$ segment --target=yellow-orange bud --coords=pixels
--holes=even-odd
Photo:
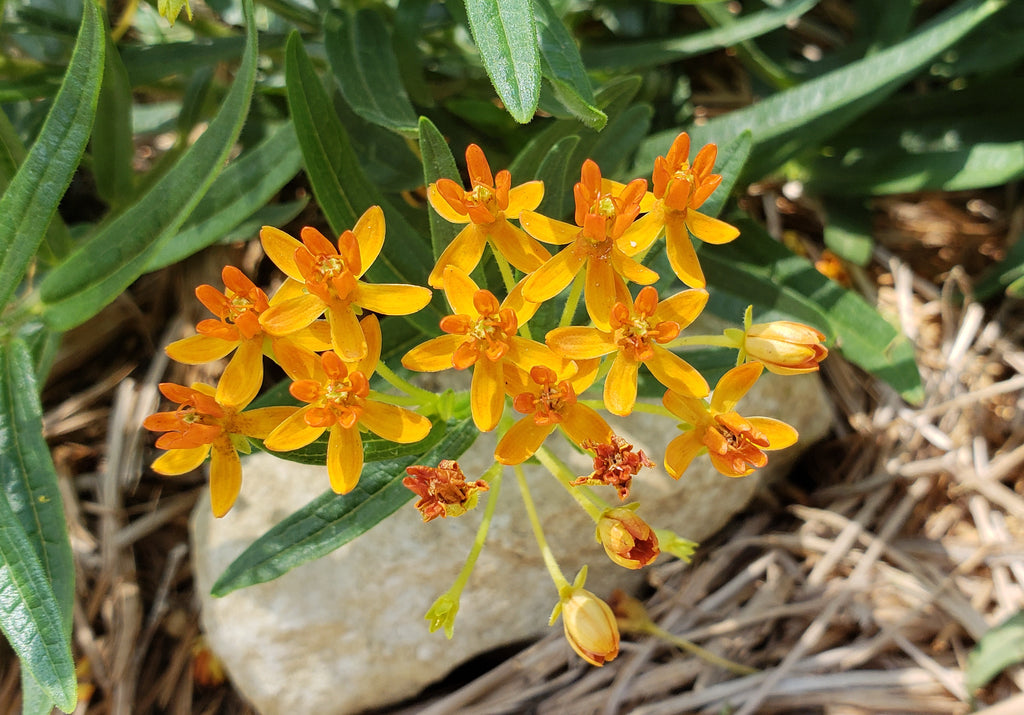
[[[648,524],[635,513],[635,507],[625,506],[606,510],[601,516],[597,525],[597,537],[612,561],[626,568],[639,569],[653,562],[660,552],[657,536]]]
[[[561,601],[561,612],[566,638],[573,649],[585,660],[595,666],[601,666],[618,655],[620,637],[615,617],[610,607],[592,593],[582,588],[572,588]]]
[[[787,375],[818,371],[820,361],[827,357],[829,351],[821,343],[826,337],[815,329],[799,323],[788,321],[776,321],[769,323],[751,325],[746,329],[743,347],[747,360],[761,362],[771,373]]]

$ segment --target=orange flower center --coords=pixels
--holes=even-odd
[[[748,467],[759,468],[767,464],[767,455],[762,451],[770,446],[769,439],[736,412],[726,412],[714,416],[714,423],[707,427],[702,441],[709,451],[724,457],[731,462],[734,472],[745,472]]]
[[[544,366],[535,366],[530,373],[532,379],[540,388],[538,392],[524,392],[514,397],[513,407],[522,414],[532,414],[535,423],[539,425],[556,424],[562,422],[564,411],[577,402],[577,396],[569,381],[556,382],[557,378],[553,370]]]
[[[474,364],[481,355],[493,362],[501,359],[510,350],[510,341],[518,329],[518,320],[512,308],[500,309],[497,300],[488,290],[478,290],[474,296],[474,305],[480,316],[476,320],[467,315],[461,314],[447,316],[441,320],[440,327],[445,333],[463,335],[469,339],[458,346],[454,354],[453,366],[457,369],[464,369]]]
[[[640,362],[647,360],[653,355],[652,341],[659,343],[666,343],[676,338],[681,330],[679,324],[673,321],[663,321],[653,324],[645,311],[639,310],[637,315],[631,315],[628,307],[622,303],[617,303],[613,308],[610,323],[615,335],[616,345],[629,357]],[[651,307],[656,304],[656,299]]]

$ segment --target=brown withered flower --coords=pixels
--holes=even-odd
[[[464,474],[456,461],[450,460],[441,460],[436,468],[417,465],[406,467],[409,476],[403,479],[403,485],[420,497],[415,506],[422,514],[424,523],[436,518],[456,517],[475,507],[480,493],[490,489],[486,481],[467,482]]]
[[[611,443],[597,443],[587,440],[580,445],[584,448],[594,452],[594,471],[589,475],[579,477],[572,482],[572,486],[589,485],[606,485],[615,487],[621,501],[628,498],[633,476],[642,468],[655,466],[642,450],[633,451],[635,446],[617,435],[612,435]]]

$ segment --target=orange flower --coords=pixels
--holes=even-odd
[[[422,309],[431,300],[431,291],[425,287],[400,284],[369,284],[359,280],[378,257],[383,245],[385,231],[384,216],[380,206],[371,206],[360,218],[353,229],[341,234],[337,248],[316,229],[307,226],[301,231],[302,243],[276,228],[264,226],[260,235],[264,250],[274,263],[291,279],[281,289],[282,298],[260,316],[260,324],[267,333],[278,336],[291,334],[309,325],[326,311],[334,350],[346,361],[358,361],[367,354],[367,344],[359,325],[358,316],[363,309],[386,315],[406,315]]]
[[[587,442],[581,445],[585,449],[594,451],[593,472],[589,475],[579,477],[571,483],[574,487],[585,485],[592,486],[605,485],[615,487],[620,500],[625,500],[629,494],[632,478],[644,467],[651,468],[655,466],[642,450],[633,451],[634,446],[614,433],[609,440],[603,443]]]
[[[612,308],[609,329],[575,326],[554,329],[547,334],[546,343],[558,354],[574,360],[593,358],[617,352],[605,381],[604,402],[607,409],[614,414],[622,416],[630,414],[636,401],[639,363],[644,363],[660,383],[671,389],[697,397],[708,395],[708,385],[700,373],[680,357],[661,345],[672,340],[700,314],[709,297],[705,290],[683,291],[659,303],[656,290],[649,286],[641,290],[631,307],[626,302],[617,302]]]
[[[577,364],[578,372],[572,379],[559,381],[554,371],[543,365],[534,366],[527,374],[516,367],[506,371],[506,390],[513,398],[513,407],[525,416],[511,426],[499,442],[495,451],[495,459],[502,464],[511,465],[520,464],[534,454],[557,425],[578,446],[588,441],[605,442],[611,440],[612,430],[602,417],[591,408],[577,402],[577,394],[584,391],[593,383],[599,365],[597,359]]]
[[[634,570],[639,569],[653,562],[660,553],[658,539],[653,529],[636,514],[637,503],[625,506],[609,509],[602,513],[596,528],[598,538],[610,559],[621,566]]]
[[[576,370],[571,363],[557,356],[545,345],[520,337],[516,333],[520,325],[533,316],[537,306],[523,301],[519,290],[514,290],[501,305],[490,291],[482,290],[463,270],[450,265],[444,272],[444,291],[454,313],[441,320],[440,327],[446,334],[429,340],[409,351],[402,359],[403,366],[414,371],[431,372],[454,368],[460,370],[474,366],[471,390],[471,409],[475,424],[482,431],[490,431],[497,425],[504,407],[504,389],[503,366],[510,362],[525,370],[535,365],[549,366],[561,379],[570,376]]]
[[[820,361],[826,358],[828,354],[827,348],[821,344],[825,337],[822,333],[809,326],[791,321],[777,321],[761,324],[750,325],[748,312],[748,324],[742,336],[741,361],[755,361],[761,363],[772,373],[783,375],[799,374],[818,371]]]
[[[503,256],[514,266],[527,274],[535,270],[551,256],[538,242],[510,223],[508,218],[518,218],[521,211],[536,209],[543,197],[544,188],[542,181],[532,181],[512,188],[510,171],[502,170],[494,177],[481,148],[471,143],[465,152],[472,189],[468,191],[452,180],[443,178],[428,187],[428,199],[438,214],[451,223],[468,224],[443,251],[429,277],[429,286],[442,289],[444,271],[447,266],[455,266],[469,274],[479,263],[486,243],[490,240],[492,248]]]
[[[415,506],[422,514],[425,523],[437,518],[458,517],[476,506],[480,492],[489,491],[489,484],[485,481],[467,482],[464,474],[456,461],[442,459],[436,468],[416,465],[405,468],[409,476],[404,478],[402,484],[420,497]]]
[[[158,388],[165,397],[180,406],[173,412],[163,412],[150,415],[142,424],[148,430],[166,432],[155,442],[158,448],[168,450],[151,464],[152,470],[164,475],[184,474],[198,467],[211,453],[210,482],[212,509],[215,517],[222,517],[230,510],[240,490],[242,475],[238,452],[248,453],[251,449],[247,437],[262,439],[296,411],[296,407],[270,407],[241,412],[245,405],[233,406],[219,403],[211,386],[195,383],[190,388],[171,383],[161,383]]]
[[[254,399],[263,382],[263,355],[266,351],[287,370],[293,369],[313,355],[313,350],[326,349],[328,333],[315,324],[289,337],[273,337],[265,335],[259,322],[260,315],[269,308],[270,303],[265,293],[238,269],[230,265],[223,268],[222,277],[225,287],[224,293],[209,285],[200,285],[195,292],[199,301],[219,319],[204,319],[196,325],[197,335],[170,343],[165,350],[172,359],[185,364],[200,364],[220,359],[235,350],[218,384],[216,396],[218,402],[235,406],[246,405]]]
[[[577,654],[589,663],[599,667],[618,656],[620,637],[615,617],[610,607],[591,592],[574,585],[566,589],[552,617],[552,622],[561,613],[566,639]]]
[[[699,151],[692,165],[688,161],[691,138],[684,132],[677,136],[666,156],[656,158],[653,173],[653,193],[656,199],[650,214],[658,224],[665,227],[667,256],[676,275],[687,285],[694,288],[704,288],[706,282],[690,238],[690,234],[706,243],[721,244],[734,240],[739,234],[738,229],[724,222],[696,211],[721,183],[722,177],[711,173],[717,154],[717,146],[709,143]]]
[[[636,222],[646,190],[646,181],[638,178],[620,190],[609,191],[612,182],[602,183],[600,168],[589,158],[582,167],[581,180],[574,188],[576,205],[574,226],[528,211],[520,214],[520,222],[525,230],[537,239],[552,244],[569,245],[529,276],[522,287],[525,300],[538,303],[548,300],[568,286],[579,271],[586,265],[585,301],[590,318],[600,329],[609,330],[609,316],[614,302],[628,302],[629,294],[625,285],[625,280],[646,285],[657,280],[659,275],[628,256],[637,254],[631,247],[651,244],[660,230],[660,225],[644,218]]]
[[[299,409],[267,436],[264,444],[267,449],[281,451],[298,449],[309,444],[329,430],[327,465],[331,487],[337,494],[349,493],[358,483],[363,464],[363,454],[360,426],[387,440],[400,443],[411,443],[424,439],[432,426],[428,418],[404,408],[370,399],[368,380],[379,360],[381,345],[380,327],[375,315],[367,315],[357,327],[363,333],[368,347],[366,356],[357,362],[347,362],[334,351],[321,354],[321,364],[315,367],[311,378],[294,381],[290,387],[291,395],[308,404]]]
[[[665,457],[665,468],[672,477],[678,479],[696,456],[706,450],[715,468],[726,476],[735,477],[745,476],[768,463],[764,451],[782,449],[795,443],[798,437],[796,430],[788,424],[772,418],[762,417],[744,418],[734,411],[735,405],[754,384],[763,371],[761,363],[752,362],[733,368],[722,377],[712,395],[710,405],[701,400],[683,396],[671,391],[667,392],[662,400],[665,407],[692,427],[667,445]]]

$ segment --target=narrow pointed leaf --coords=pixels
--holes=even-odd
[[[422,157],[424,177],[424,183],[429,186],[440,178],[447,178],[462,183],[455,160],[449,147],[443,136],[433,123],[427,117],[421,117],[419,124],[420,152]],[[459,232],[463,226],[448,222],[432,210],[428,208],[429,214],[432,253],[435,261],[444,249]]]
[[[245,10],[248,43],[235,80],[218,113],[206,130],[167,173],[137,202],[98,232],[45,278],[40,289],[47,323],[57,329],[67,329],[84,322],[116,297],[145,271],[146,266],[166,241],[171,239],[221,171],[246,118],[255,80],[257,52],[257,40],[251,0],[242,3]]]
[[[328,491],[285,519],[256,541],[229,566],[216,582],[212,590],[213,595],[219,597],[246,586],[269,581],[306,562],[325,555],[364,533],[413,498],[413,493],[402,485],[406,467],[415,464],[435,465],[442,459],[457,459],[473,442],[479,433],[470,418],[457,422],[437,423],[431,432],[443,435],[429,451],[418,456],[409,456],[365,465],[356,489],[342,497]]]
[[[514,119],[521,123],[530,122],[536,110],[540,91],[540,58],[536,39],[537,35],[531,0],[466,0],[466,10],[471,30],[485,68],[498,95]]]
[[[91,142],[91,152],[97,192],[111,206],[121,206],[131,198],[133,191],[133,160],[135,149],[133,141],[132,120],[133,97],[127,72],[114,43],[108,36],[106,42],[104,73],[97,108],[97,116]]]
[[[548,0],[533,0],[538,37],[542,76],[549,81],[556,97],[562,105],[587,126],[598,131],[604,127],[608,116],[596,106],[594,93],[574,39]]]
[[[1017,612],[985,633],[968,656],[966,672],[966,685],[970,694],[987,684],[1003,670],[1013,664],[1024,662],[1024,612]]]
[[[93,123],[103,70],[104,46],[104,31],[100,11],[94,1],[84,3],[83,19],[77,42],[63,83],[37,139],[0,200],[0,306],[7,303],[17,288],[40,243],[83,154]]]

